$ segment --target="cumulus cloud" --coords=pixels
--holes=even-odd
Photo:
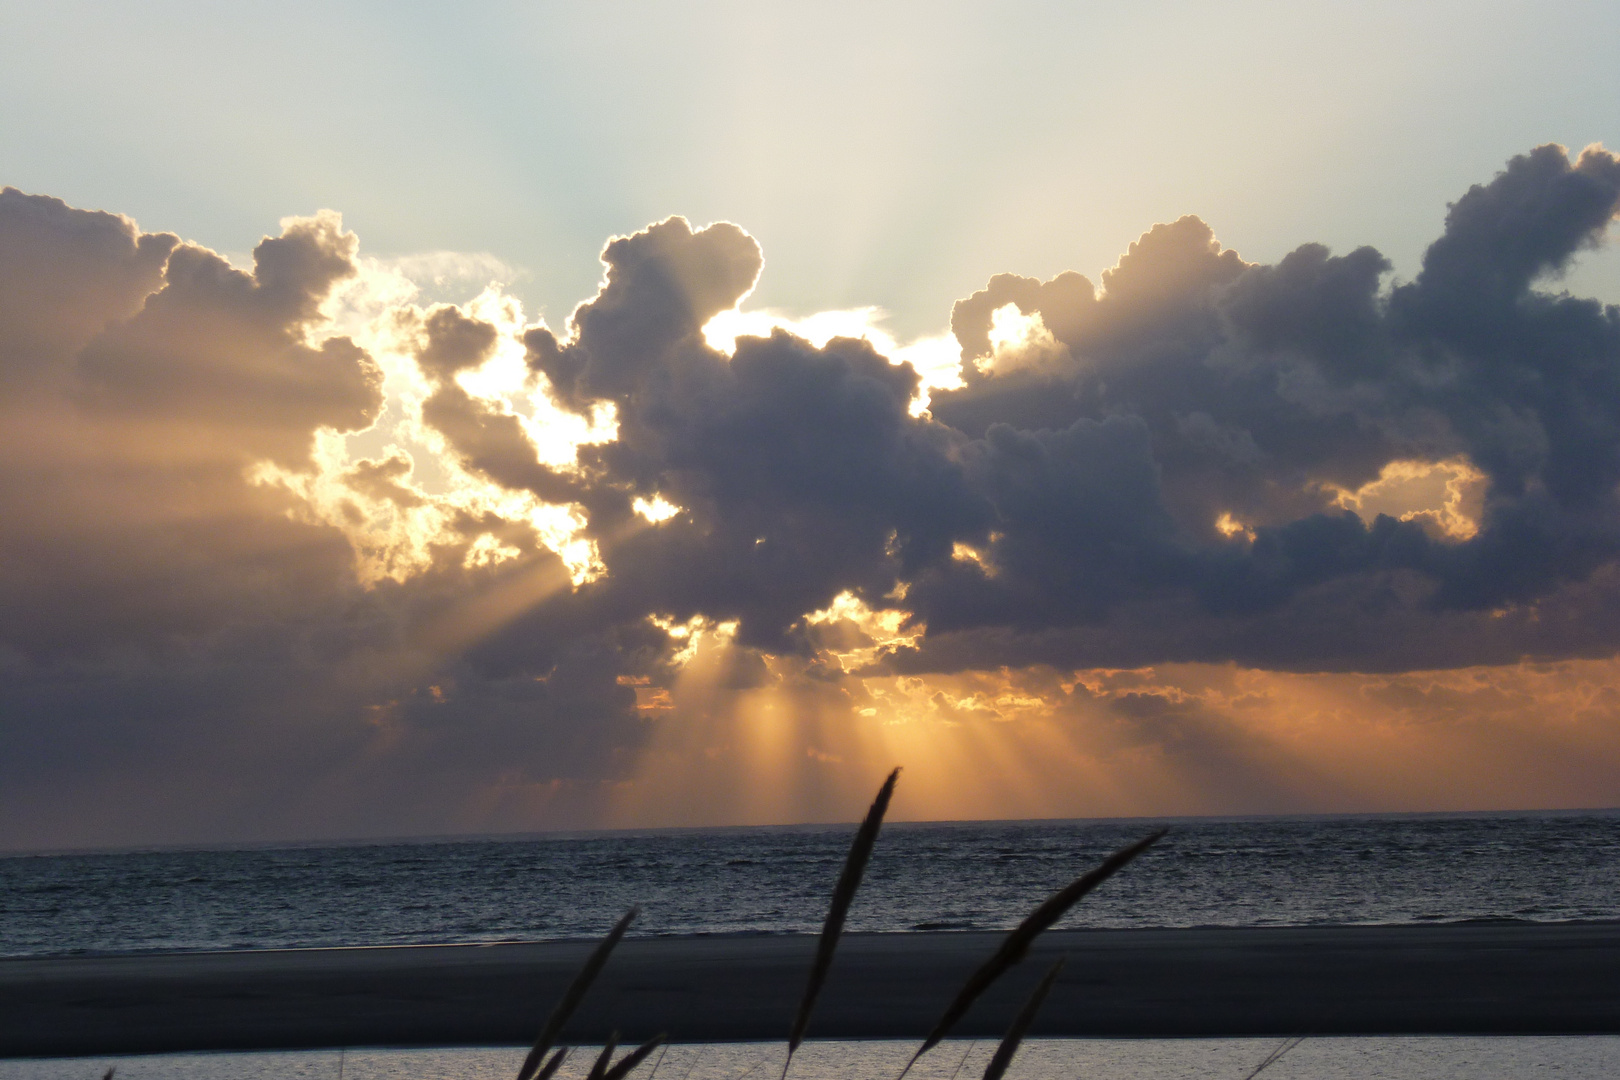
[[[1572,164],[1560,147],[1542,147],[1458,199],[1415,281],[1386,287],[1387,261],[1370,248],[1340,256],[1308,244],[1272,266],[1248,266],[1216,244],[1207,226],[1190,217],[1148,232],[1091,295],[1071,277],[1044,284],[1003,275],[958,307],[954,319],[967,366],[989,348],[985,314],[1006,301],[1040,318],[1084,364],[1073,378],[977,372],[962,390],[935,394],[933,414],[989,446],[1012,437],[998,425],[1077,434],[1098,423],[1140,424],[1156,476],[1127,486],[1142,508],[1104,500],[1076,512],[1092,528],[1134,529],[1150,509],[1174,520],[1075,556],[1095,581],[1060,600],[1066,577],[1045,563],[1019,570],[1033,543],[1061,552],[1085,533],[1055,515],[1037,524],[1010,505],[1021,489],[992,481],[979,487],[996,506],[1000,538],[985,555],[1006,570],[967,591],[968,567],[945,569],[919,583],[913,609],[939,632],[986,631],[1002,641],[1022,630],[1120,620],[1102,643],[1087,631],[1070,635],[1076,657],[1129,654],[1139,662],[1195,656],[1291,667],[1365,667],[1391,664],[1389,634],[1413,635],[1402,644],[1443,663],[1467,663],[1485,654],[1561,652],[1538,617],[1574,603],[1615,555],[1615,377],[1620,371],[1620,317],[1613,308],[1546,290],[1577,252],[1600,241],[1620,199],[1620,161],[1592,148]],[[1485,477],[1483,505],[1466,541],[1424,529],[1424,507],[1398,516],[1347,514],[1342,493],[1372,485],[1394,463],[1433,470],[1449,460]],[[1137,640],[1132,606],[1176,613],[1176,628]],[[1121,449],[1084,475],[1099,478],[1141,469],[1140,455]],[[1593,626],[1584,651],[1613,650],[1606,626]],[[1340,630],[1299,636],[1283,627],[1324,620]],[[1077,499],[1086,487],[1073,479],[1063,489]]]
[[[501,500],[423,490],[406,449],[333,456],[332,443],[373,434],[384,405],[384,372],[371,352],[334,330],[322,307],[355,270],[356,240],[331,213],[291,220],[258,247],[252,274],[176,237],[140,233],[131,221],[6,189],[0,196],[0,351],[9,392],[0,403],[0,716],[0,786],[9,843],[108,842],[292,832],[439,830],[467,812],[468,792],[498,774],[513,792],[577,776],[613,775],[616,755],[638,738],[632,695],[613,681],[637,651],[609,624],[542,648],[524,671],[475,671],[459,654],[548,594],[572,588],[564,527]],[[445,313],[400,311],[385,320],[396,338],[422,339],[422,364],[443,396],[458,362]],[[406,545],[414,535],[428,554],[398,580],[364,572],[369,543]],[[461,401],[477,434],[487,408]],[[393,536],[369,516],[385,503]]]
[[[1382,254],[1306,244],[1272,265],[1246,263],[1195,216],[1152,227],[1100,278],[996,276],[950,312],[959,370],[920,369],[862,337],[740,336],[723,352],[704,327],[735,314],[763,270],[759,244],[738,226],[670,219],[606,245],[603,286],[558,329],[530,323],[497,286],[466,302],[426,305],[407,279],[366,262],[334,213],[291,219],[256,249],[251,273],[192,243],[7,188],[0,201],[0,702],[0,800],[25,837],[73,837],[77,812],[43,812],[40,786],[68,784],[105,809],[176,758],[196,765],[130,818],[131,835],[186,836],[207,806],[219,831],[430,831],[503,822],[596,820],[591,785],[633,777],[701,687],[740,703],[776,691],[812,710],[857,717],[920,700],[940,725],[1022,714],[991,695],[942,690],[990,672],[1042,672],[1028,701],[1079,701],[1060,673],[1193,662],[1308,672],[1395,672],[1614,655],[1620,639],[1620,310],[1556,291],[1570,260],[1602,239],[1620,204],[1620,158],[1540,147],[1458,198],[1413,280],[1395,281]],[[1228,762],[1241,787],[1263,786],[1267,755],[1195,702],[1140,692],[1098,709],[1121,740]],[[794,760],[819,768],[857,757],[822,730]],[[725,756],[736,732],[686,752]]]

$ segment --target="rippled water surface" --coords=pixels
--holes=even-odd
[[[1620,1074],[1620,1036],[1576,1037],[1381,1037],[1308,1039],[1298,1044],[1261,1074],[1267,1080],[1507,1080],[1555,1077],[1559,1080],[1611,1080]],[[0,1080],[96,1080],[115,1065],[117,1080],[510,1080],[523,1056],[520,1049],[361,1050],[308,1052],[163,1055],[74,1059],[0,1060]],[[1028,1041],[1010,1066],[1008,1080],[1242,1080],[1281,1044],[1265,1039],[1083,1040],[1055,1039]],[[782,1044],[676,1045],[654,1067],[644,1066],[633,1075],[639,1080],[774,1080],[780,1073]],[[896,1075],[916,1044],[905,1042],[811,1041],[794,1058],[791,1080],[885,1080]],[[948,1080],[981,1076],[994,1047],[965,1041],[943,1043],[908,1074],[918,1080]],[[592,1056],[588,1049],[573,1056],[560,1073],[560,1080],[582,1080]]]
[[[791,932],[818,930],[850,836],[851,827],[751,829],[335,846],[0,857],[0,956],[186,949],[268,948],[568,938],[597,935],[632,903],[642,905],[639,934]],[[1553,920],[1620,919],[1620,812],[1176,821],[1169,837],[1074,911],[1064,925],[1116,927],[1222,925],[1388,924],[1479,919]],[[849,924],[852,930],[1002,929],[1109,851],[1149,829],[1151,822],[1041,822],[886,826]]]

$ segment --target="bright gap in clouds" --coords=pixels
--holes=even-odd
[[[961,347],[949,331],[901,342],[880,326],[887,314],[878,306],[826,311],[798,317],[767,309],[744,311],[737,307],[717,314],[702,329],[709,346],[728,355],[734,354],[738,337],[769,337],[775,330],[783,330],[820,348],[837,337],[864,340],[893,363],[911,363],[920,377],[920,390],[911,407],[912,414],[920,416],[927,411],[931,391],[960,388],[963,384],[960,369]]]
[[[511,271],[486,255],[439,252],[395,260],[358,259],[358,273],[335,288],[322,307],[323,320],[310,343],[346,336],[365,348],[382,371],[383,411],[371,428],[347,434],[324,429],[316,434],[315,471],[304,473],[261,462],[254,477],[298,493],[316,517],[341,529],[354,544],[361,581],[373,583],[386,578],[401,581],[432,566],[434,546],[452,539],[457,517],[489,515],[530,525],[542,544],[564,561],[575,587],[604,572],[595,542],[582,534],[586,522],[578,509],[498,484],[470,469],[439,429],[424,420],[423,409],[436,388],[416,359],[424,344],[423,321],[436,307],[420,303],[425,290],[448,295],[491,271]],[[525,363],[521,334],[529,326],[521,302],[493,280],[456,308],[497,331],[486,359],[452,376],[456,386],[491,413],[517,422],[539,463],[564,472],[575,471],[580,448],[614,440],[618,428],[612,403],[596,403],[586,417],[559,407]],[[487,532],[474,540],[467,556],[467,566],[495,565],[521,557],[524,551]]]
[[[1377,477],[1354,491],[1330,486],[1338,505],[1369,519],[1383,513],[1404,521],[1416,521],[1437,536],[1465,542],[1478,534],[1483,509],[1488,477],[1463,456],[1436,462],[1400,459],[1385,464]]]

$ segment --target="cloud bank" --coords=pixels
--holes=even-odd
[[[1328,677],[1382,687],[1503,665],[1606,663],[1620,643],[1620,309],[1558,292],[1559,273],[1602,238],[1620,206],[1620,158],[1544,145],[1458,198],[1413,281],[1396,281],[1379,252],[1302,246],[1273,265],[1247,263],[1194,216],[1152,227],[1101,278],[998,275],[951,310],[951,338],[900,348],[879,333],[824,339],[781,317],[768,335],[715,339],[763,273],[760,246],[739,226],[670,219],[606,245],[602,286],[559,330],[532,323],[496,285],[461,305],[423,305],[402,269],[365,258],[335,213],[286,220],[243,270],[204,248],[7,187],[0,201],[0,795],[10,846],[305,835],[357,835],[669,820],[681,792],[648,780],[649,762],[723,761],[747,774],[747,709],[791,713],[775,757],[830,771],[789,814],[840,814],[842,785],[865,790],[858,755],[950,745],[959,727],[1039,712],[1094,771],[1121,747],[1153,746],[1160,804],[1103,803],[1089,811],[1287,807],[1299,775],[1208,717],[1209,690],[1165,689],[1163,670],[1247,670],[1295,689]],[[1614,722],[1601,692],[1581,696],[1593,741]],[[756,818],[742,784],[704,820]],[[1146,695],[1091,672],[1146,669]],[[1203,803],[1172,794],[1195,766]]]

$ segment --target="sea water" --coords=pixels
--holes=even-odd
[[[0,956],[22,956],[588,938],[601,934],[633,903],[643,911],[632,933],[644,935],[814,932],[819,929],[852,832],[852,825],[601,833],[581,835],[222,849],[0,856]],[[1107,927],[1256,926],[1449,922],[1488,919],[1544,922],[1620,919],[1620,811],[1173,820],[1170,835],[1078,907],[1061,925]],[[1106,820],[886,825],[848,923],[852,931],[1004,929],[1112,850],[1144,834],[1155,822]]]
[[[491,839],[0,856],[0,955],[25,956],[576,938],[597,936],[632,903],[643,907],[635,934],[801,933],[818,929],[853,828],[842,826],[604,833]],[[1075,910],[1063,925],[1123,927],[1390,924],[1482,920],[1563,921],[1620,918],[1620,811],[1176,820],[1168,837]],[[1142,820],[892,824],[885,829],[849,922],[853,930],[1005,929],[1055,889],[1157,823]],[[1314,1037],[1292,1046],[1262,1074],[1268,1080],[1452,1080],[1552,1076],[1573,1080],[1620,1077],[1620,1037]],[[521,1048],[354,1048],[341,1051],[164,1055],[0,1061],[0,1080],[97,1080],[112,1066],[122,1080],[511,1080]],[[1241,1080],[1284,1045],[1275,1039],[1043,1039],[1026,1042],[1009,1073],[1012,1080]],[[779,1042],[674,1046],[637,1074],[649,1080],[761,1080],[779,1075],[782,1046]],[[794,1060],[792,1080],[852,1080],[896,1075],[914,1043],[828,1040],[808,1043]],[[982,1075],[992,1044],[965,1040],[943,1043],[911,1073],[918,1080],[961,1080]],[[581,1047],[558,1080],[583,1080],[591,1053]]]

